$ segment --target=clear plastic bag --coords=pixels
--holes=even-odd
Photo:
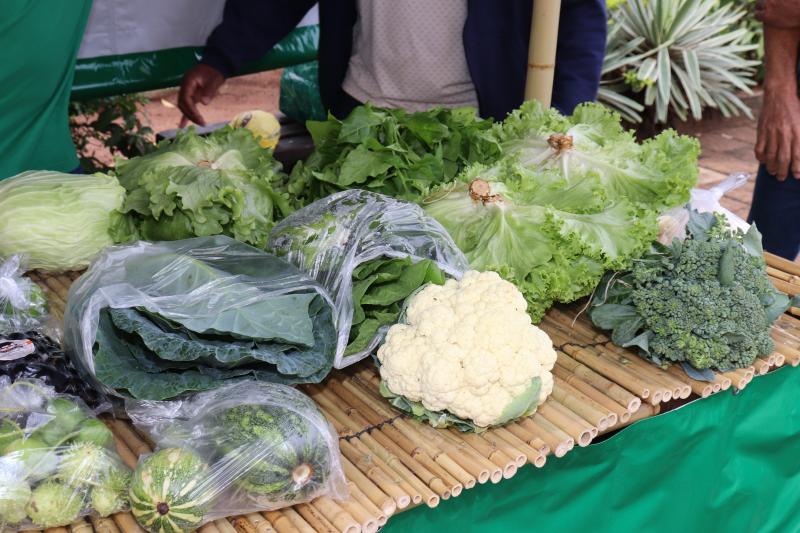
[[[12,333],[39,330],[43,330],[49,317],[48,304],[42,289],[30,279],[24,276],[21,256],[15,255],[4,261],[0,260],[0,336]]]
[[[737,173],[729,175],[726,179],[709,189],[692,188],[691,195],[690,208],[702,213],[707,212],[718,213],[725,216],[730,227],[734,229],[740,229],[745,233],[751,226],[744,220],[720,204],[721,198],[728,192],[744,185],[751,178],[749,173]],[[686,229],[689,219],[689,211],[684,207],[678,207],[668,211],[659,218],[660,231],[658,240],[663,244],[669,245],[675,237],[684,240],[686,233]]]
[[[141,458],[131,486],[131,511],[142,526],[150,531],[169,530],[168,523],[178,530],[188,531],[216,518],[280,508],[324,496],[340,499],[347,497],[346,483],[340,462],[337,438],[328,422],[309,398],[291,387],[269,383],[238,383],[171,402],[126,402],[126,409],[136,427],[149,435],[156,445],[156,453]]]
[[[353,354],[345,355],[350,336],[354,310],[352,291],[354,270],[362,264],[381,257],[392,258],[409,258],[414,262],[426,259],[434,261],[448,276],[459,279],[468,268],[467,260],[444,228],[417,205],[372,192],[360,190],[348,190],[333,194],[309,205],[285,219],[274,228],[270,238],[270,249],[307,272],[321,283],[332,295],[336,309],[336,322],[339,335],[334,366],[340,369],[355,363],[369,355],[381,341],[389,326],[380,328],[366,349]]]
[[[330,372],[334,357],[336,337],[331,299],[321,285],[288,262],[222,235],[177,241],[154,243],[143,242],[106,249],[70,290],[65,317],[65,349],[86,376],[93,378],[104,392],[117,396],[151,400],[172,399],[184,393],[212,389],[232,381],[253,380],[287,383],[319,382]]]
[[[0,376],[0,530],[4,527],[14,530],[47,528],[68,525],[80,517],[92,514],[104,517],[126,509],[131,472],[114,450],[113,433],[79,400],[72,396],[56,394],[53,389],[35,380],[20,380],[13,383],[7,376]]]

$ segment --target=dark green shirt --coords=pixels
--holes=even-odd
[[[68,106],[76,58],[91,7],[91,0],[1,0],[0,5],[0,99],[0,180],[26,170],[46,169],[68,172],[78,167],[78,160],[68,127]]]

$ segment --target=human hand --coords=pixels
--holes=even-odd
[[[755,7],[755,15],[756,19],[769,26],[780,28],[796,28],[800,27],[800,0],[757,0]]]
[[[202,126],[206,125],[205,120],[198,110],[197,103],[208,105],[217,94],[225,79],[221,72],[211,66],[199,63],[187,72],[183,77],[178,98],[178,106],[183,114],[179,127],[183,128],[191,121]]]
[[[796,179],[800,179],[800,100],[795,92],[783,90],[774,91],[766,90],[764,96],[763,107],[759,118],[755,151],[757,159],[766,166],[769,173],[776,176],[779,181],[784,181],[790,172]]]

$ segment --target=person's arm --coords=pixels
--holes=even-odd
[[[797,73],[798,69],[798,49],[800,45],[800,28],[787,28],[765,25],[765,56],[766,70],[764,88],[763,106],[759,119],[755,153],[758,160],[765,165],[770,174],[777,176],[780,181],[785,180],[790,171],[795,178],[800,179],[800,99],[798,95]]]
[[[234,74],[247,62],[260,58],[292,30],[317,1],[311,0],[227,0],[224,9],[222,22],[213,30],[206,43],[201,61],[184,75],[179,93],[178,106],[183,113],[182,128],[189,120],[205,126],[205,121],[197,107],[198,102],[208,105],[215,96],[226,78]]]

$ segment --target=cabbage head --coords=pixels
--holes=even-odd
[[[288,215],[293,209],[288,195],[277,183],[286,181],[280,165],[272,156],[271,150],[262,148],[248,130],[225,127],[203,138],[192,129],[178,134],[174,140],[161,142],[154,152],[137,158],[117,161],[116,174],[128,194],[123,209],[134,229],[132,236],[123,226],[121,233],[114,236],[119,243],[138,238],[151,241],[168,241],[223,234],[260,248],[264,247],[274,222]]]
[[[125,222],[120,212],[125,198],[125,191],[114,177],[100,174],[78,175],[49,171],[28,171],[0,182],[0,258],[22,253],[26,260],[26,268],[53,271],[76,270],[85,268],[100,251],[113,243],[110,232],[124,232]]]

